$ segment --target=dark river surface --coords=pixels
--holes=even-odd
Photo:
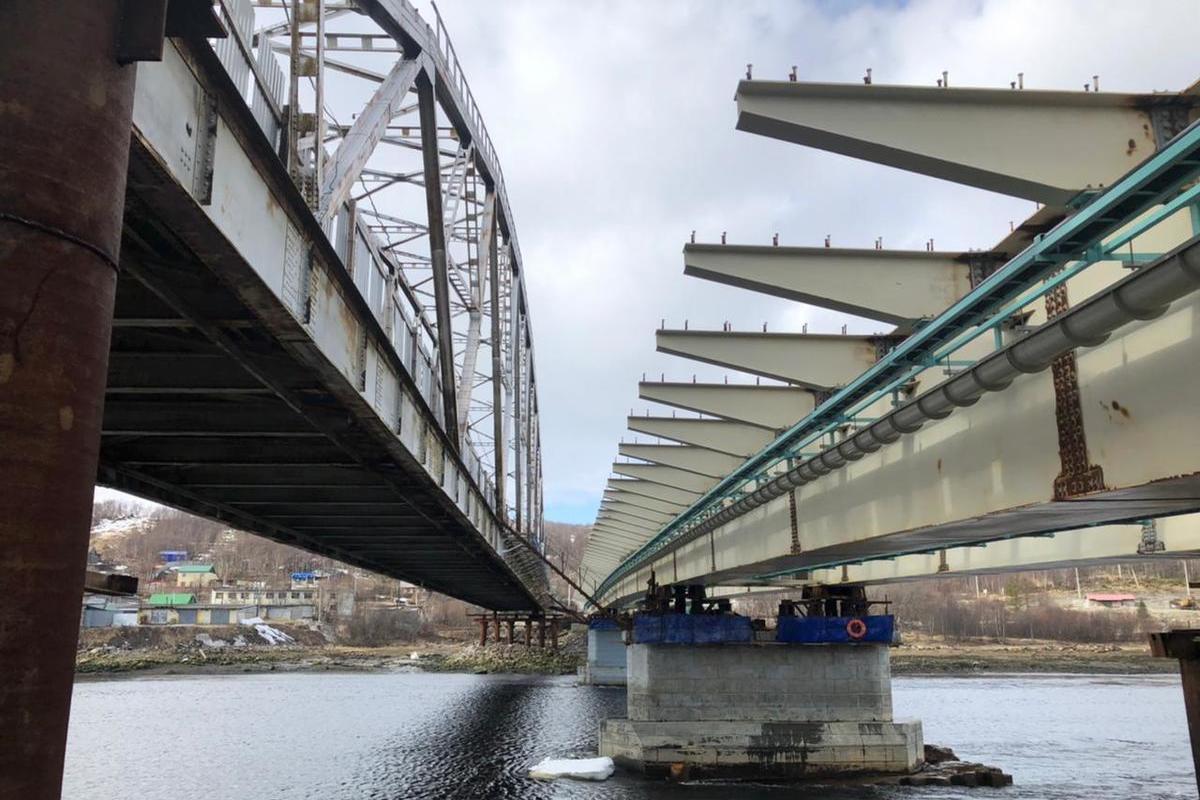
[[[1023,676],[896,678],[894,685],[895,716],[922,718],[926,741],[953,747],[961,757],[998,766],[1013,774],[1017,785],[1008,789],[783,787],[709,784],[669,785],[620,774],[603,783],[570,782],[538,783],[526,778],[528,768],[543,757],[594,756],[599,719],[624,715],[624,690],[576,686],[573,678],[411,673],[363,674],[320,673],[146,678],[79,683],[75,689],[63,797],[72,799],[347,800],[362,798],[603,798],[619,799],[826,798],[833,800],[909,798],[1196,798],[1180,685],[1176,676]]]

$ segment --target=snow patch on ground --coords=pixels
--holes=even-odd
[[[263,619],[259,617],[255,617],[240,621],[244,625],[253,626],[260,637],[269,644],[274,645],[291,644],[295,642],[294,638],[286,633],[265,623]]]
[[[614,765],[612,759],[608,757],[585,759],[544,759],[530,769],[529,776],[536,779],[551,780],[558,778],[570,778],[582,780],[601,781],[605,780],[614,773]]]
[[[91,535],[98,539],[123,537],[133,533],[146,531],[150,523],[149,518],[134,516],[127,516],[114,519],[101,519],[91,528]]]

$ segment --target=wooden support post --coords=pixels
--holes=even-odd
[[[1153,633],[1149,635],[1152,654],[1157,657],[1177,658],[1180,664],[1180,672],[1194,768],[1197,778],[1197,786],[1200,791],[1200,629],[1180,629],[1161,633]]]
[[[485,647],[487,643],[487,633],[488,621],[485,617],[481,617],[478,619],[480,630],[480,636],[479,641],[480,647]]]
[[[551,643],[552,649],[556,651],[558,648],[559,620],[556,618],[551,620],[550,626],[551,630]]]
[[[533,622],[531,618],[526,618],[524,621],[524,643],[526,647],[532,646],[532,642]]]
[[[515,643],[514,634],[515,620],[511,618],[507,620],[507,641],[510,645]]]
[[[538,648],[545,648],[546,636],[546,628],[544,619],[539,619],[537,623],[538,629]]]
[[[497,614],[493,611],[494,633],[494,638],[497,643],[500,643],[501,639],[501,625],[500,620]]]

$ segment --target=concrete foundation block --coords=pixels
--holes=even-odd
[[[663,722],[613,719],[602,722],[600,734],[600,755],[611,757],[620,766],[655,776],[666,775],[674,763],[685,763],[695,775],[728,778],[775,778],[792,780],[870,774],[905,774],[915,771],[923,761],[923,737],[919,721],[856,723],[815,722],[797,723],[728,721],[684,722]]]

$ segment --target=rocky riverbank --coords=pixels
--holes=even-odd
[[[82,677],[162,674],[413,670],[470,673],[574,674],[585,658],[585,639],[582,630],[564,638],[559,650],[527,648],[522,645],[487,645],[448,639],[374,647],[356,647],[330,641],[322,631],[304,625],[272,625],[291,640],[268,641],[252,626],[171,626],[83,630],[77,657],[77,674]],[[962,675],[1002,673],[1148,674],[1176,672],[1175,661],[1152,658],[1143,645],[1076,645],[1051,642],[953,643],[918,639],[892,649],[892,672],[896,675]]]
[[[1149,674],[1178,672],[1178,665],[1173,660],[1152,657],[1146,644],[1074,644],[1035,640],[1009,643],[945,642],[918,639],[893,648],[891,653],[892,675],[925,675],[930,674],[961,675],[998,673]]]
[[[454,640],[431,641],[375,647],[358,647],[330,642],[320,631],[305,626],[277,625],[271,626],[292,641],[262,636],[251,626],[225,626],[110,629],[82,631],[75,670],[82,679],[126,675],[223,674],[277,672],[364,671],[427,671],[475,673],[574,674],[583,657],[583,643],[569,638],[558,651],[513,645],[494,645],[484,648]]]

